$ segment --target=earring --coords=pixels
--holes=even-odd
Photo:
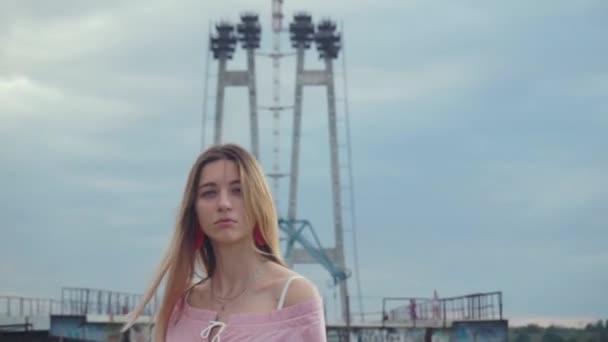
[[[205,236],[199,224],[197,224],[195,228],[194,237],[194,242],[195,250],[199,250],[203,245],[204,244]]]
[[[257,223],[254,227],[254,236],[255,244],[259,247],[266,245],[266,243],[259,227]]]

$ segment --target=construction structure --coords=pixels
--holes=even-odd
[[[226,87],[248,87],[250,119],[251,152],[259,159],[259,138],[258,134],[257,97],[255,67],[255,51],[260,45],[260,37],[261,29],[257,14],[247,13],[241,16],[241,20],[236,29],[230,22],[222,22],[216,25],[216,34],[210,37],[210,49],[218,63],[218,70],[215,107],[215,118],[214,143],[219,144],[222,140],[222,134],[224,114],[224,96]],[[238,39],[247,53],[247,70],[227,71],[227,61],[233,58]]]
[[[334,63],[342,49],[342,39],[335,22],[325,19],[315,25],[312,16],[305,12],[296,12],[286,31],[283,27],[282,0],[272,0],[272,11],[273,50],[269,53],[254,53],[260,47],[261,31],[257,14],[247,13],[241,16],[241,22],[236,29],[227,20],[215,25],[215,31],[210,37],[210,52],[218,63],[213,140],[214,145],[224,142],[222,135],[224,115],[225,88],[232,86],[248,86],[249,93],[251,149],[259,161],[260,153],[257,109],[270,110],[273,120],[272,171],[268,175],[272,181],[284,249],[284,258],[290,266],[298,264],[318,264],[328,271],[335,287],[339,290],[340,318],[345,321],[350,319],[348,280],[352,273],[347,265],[345,255],[345,209],[342,198],[349,200],[348,231],[353,234],[354,271],[358,270],[353,180],[346,92],[345,63],[343,58],[344,94],[345,110],[340,121],[336,106],[336,90],[334,71]],[[303,103],[303,91],[304,87],[324,87],[326,92],[329,140],[327,146],[330,153],[328,172],[330,176],[333,222],[330,226],[334,233],[333,247],[319,239],[310,220],[305,218],[311,213],[298,214],[298,186],[301,181],[300,172],[300,148],[306,140],[302,139]],[[258,107],[255,68],[255,56],[264,56],[272,58],[272,105]],[[280,62],[282,58],[296,55],[296,63],[293,106],[281,103],[280,87],[281,83]],[[289,109],[293,109],[289,173],[282,172],[280,165],[281,137],[280,120]],[[247,70],[228,71],[227,64],[237,52],[237,41],[241,41],[243,49],[247,52]],[[305,54],[314,46],[323,62],[324,69],[309,69],[305,67]],[[282,213],[277,201],[280,197],[280,180],[287,176],[289,180],[287,208],[286,213]],[[294,53],[281,52],[281,34],[288,31]],[[358,311],[363,313],[359,276],[356,272]],[[203,114],[203,136],[206,129],[206,101],[205,97]],[[346,124],[341,131],[338,126],[339,121]],[[344,196],[344,190],[350,191],[350,196]],[[208,72],[204,84],[208,84]],[[201,147],[205,147],[204,137]]]
[[[272,59],[272,105],[265,108],[271,111],[273,124],[272,133],[273,139],[272,146],[272,172],[267,174],[272,180],[273,194],[280,194],[280,183],[281,179],[289,175],[281,171],[280,159],[281,153],[281,116],[284,111],[290,110],[293,106],[284,105],[281,101],[281,59],[290,55],[284,54],[281,50],[281,42],[283,30],[283,0],[272,0],[271,14],[272,38],[272,52],[266,55]],[[275,207],[280,209],[279,196],[275,196]]]
[[[295,88],[291,162],[287,229],[288,237],[285,258],[289,264],[310,263],[317,263],[326,264],[328,259],[333,263],[330,273],[338,269],[338,273],[331,273],[335,283],[340,289],[340,300],[342,317],[345,321],[349,315],[348,304],[348,289],[346,279],[349,275],[344,258],[343,237],[342,200],[338,150],[338,135],[336,123],[336,104],[333,67],[333,61],[337,56],[340,49],[340,37],[336,32],[336,24],[328,20],[321,21],[316,30],[311,15],[307,13],[299,13],[294,16],[293,21],[290,25],[290,33],[292,45],[296,50],[296,77]],[[327,98],[329,136],[330,164],[335,243],[333,248],[318,249],[312,250],[305,245],[298,249],[293,246],[298,234],[294,226],[298,219],[297,208],[299,173],[299,165],[301,138],[303,90],[304,86],[321,86],[326,88]],[[311,46],[315,42],[319,55],[325,62],[325,70],[306,70],[304,66],[305,53]]]

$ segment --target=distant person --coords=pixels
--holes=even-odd
[[[439,297],[437,291],[438,290],[434,290],[432,305],[432,311],[433,319],[436,320],[440,320],[441,318],[441,314]]]
[[[322,301],[315,286],[309,281],[286,267],[279,253],[278,223],[272,197],[261,167],[252,155],[237,145],[228,144],[211,147],[199,156],[190,170],[171,242],[157,274],[143,301],[132,313],[126,328],[141,314],[146,304],[152,299],[162,280],[166,280],[164,294],[156,319],[154,342],[173,342],[206,341],[217,342],[246,341],[326,341]],[[195,282],[195,271],[204,273],[202,280]]]
[[[417,307],[415,299],[410,299],[409,310],[410,318],[412,321],[416,321],[418,317],[417,316]]]

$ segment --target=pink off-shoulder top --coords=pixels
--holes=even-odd
[[[185,301],[178,304],[181,308],[176,307],[170,320],[167,329],[166,342],[234,342],[238,341],[267,342],[326,342],[326,333],[322,302],[317,299],[284,307],[285,296],[290,282],[299,277],[291,277],[285,284],[276,310],[268,313],[231,314],[224,322],[216,321],[217,312],[211,310],[192,307]],[[215,334],[211,339],[210,333],[213,329]],[[176,315],[182,310],[177,319]]]

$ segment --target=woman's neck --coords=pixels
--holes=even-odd
[[[210,280],[214,289],[214,293],[221,297],[229,297],[237,293],[250,286],[254,280],[255,275],[261,270],[261,267],[264,262],[264,258],[255,251],[248,241],[246,244],[239,244],[219,246],[214,246],[216,262],[215,272]]]

